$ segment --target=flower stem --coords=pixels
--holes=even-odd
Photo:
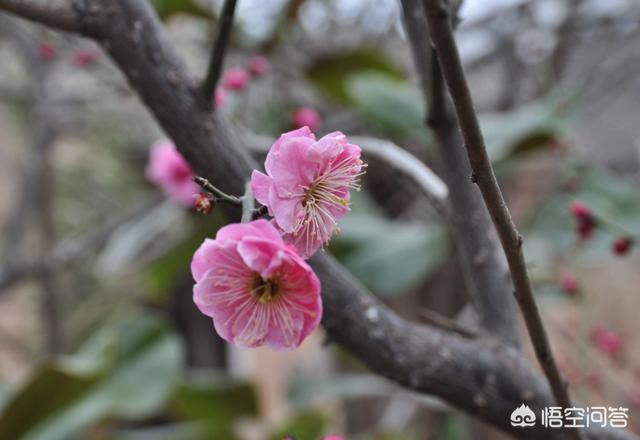
[[[202,189],[214,195],[220,201],[228,202],[228,203],[236,205],[242,205],[242,198],[227,194],[213,185],[208,180],[204,178],[196,175],[193,179]]]

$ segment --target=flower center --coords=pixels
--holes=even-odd
[[[278,284],[275,280],[269,278],[265,280],[257,273],[251,285],[251,291],[253,295],[257,298],[259,302],[263,304],[268,302],[272,302],[278,295],[280,291]]]

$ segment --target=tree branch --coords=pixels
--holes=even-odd
[[[515,296],[524,317],[536,355],[548,379],[556,401],[561,407],[572,407],[565,381],[562,378],[552,353],[549,342],[533,293],[522,250],[523,239],[519,234],[512,219],[490,163],[465,76],[451,27],[449,11],[442,0],[424,0],[423,4],[432,41],[437,52],[440,67],[452,98],[473,174],[473,179],[478,185],[497,231],[508,262],[515,289]]]
[[[402,0],[405,26],[428,110],[427,122],[434,132],[442,163],[444,178],[449,189],[449,205],[454,237],[465,277],[465,285],[477,311],[482,329],[513,346],[519,346],[517,318],[507,266],[496,234],[478,188],[469,179],[471,170],[454,115],[446,98],[444,85],[437,61],[432,60],[432,49],[425,34],[427,26],[421,0]]]
[[[59,4],[59,2],[46,2],[30,0],[0,0],[0,9],[23,18],[38,22],[59,30],[71,32],[79,32],[80,28],[78,18],[76,14],[69,4]]]
[[[537,411],[553,402],[547,384],[523,355],[492,340],[469,340],[433,327],[421,326],[407,322],[377,300],[328,255],[320,253],[310,261],[322,281],[324,309],[323,325],[332,339],[341,344],[373,370],[398,383],[419,392],[430,393],[506,431],[525,438],[559,438],[560,432],[539,425],[525,431],[514,428],[509,422],[509,414],[524,401]],[[228,124],[202,107],[200,90],[195,87],[162,31],[159,21],[148,2],[136,0],[115,0],[111,2],[85,0],[87,11],[82,16],[82,27],[89,26],[98,33],[103,44],[141,98],[199,175],[205,175],[224,191],[233,195],[243,191],[245,181],[255,164],[230,130]],[[622,430],[599,430],[591,428],[585,432],[593,439],[633,438],[632,434]],[[224,205],[226,214],[239,217],[239,210]]]
[[[222,69],[226,48],[228,44],[233,24],[236,0],[225,0],[219,21],[217,37],[211,55],[208,71],[202,85],[202,92],[204,97],[211,105],[215,105],[212,98],[214,94]]]
[[[120,217],[108,221],[103,225],[81,238],[66,239],[58,243],[44,256],[37,258],[17,261],[0,269],[0,294],[19,281],[26,279],[42,277],[49,272],[60,272],[85,259],[103,245],[117,228],[151,209],[160,201],[155,197],[148,202],[139,204],[131,211]]]

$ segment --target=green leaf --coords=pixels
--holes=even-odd
[[[354,209],[351,214],[340,222],[341,233],[334,238],[331,244],[331,250],[344,265],[361,281],[375,293],[383,296],[402,293],[415,286],[428,277],[443,262],[448,250],[448,238],[443,228],[436,224],[388,220],[372,211],[357,206],[361,204],[364,195],[361,193],[352,200]]]
[[[182,348],[179,340],[161,320],[146,313],[117,318],[93,335],[75,356],[46,365],[39,369],[26,384],[10,401],[0,419],[0,438],[15,438],[53,440],[73,437],[97,422],[106,418],[133,419],[149,415],[163,406],[178,378],[182,361]]]
[[[320,91],[340,102],[345,103],[349,103],[349,94],[347,93],[346,82],[348,76],[355,73],[364,71],[375,72],[383,76],[398,79],[404,78],[404,76],[385,56],[377,51],[366,48],[361,48],[352,51],[324,57],[318,58],[312,66],[307,70],[307,76]]]
[[[176,280],[181,276],[189,272],[190,263],[194,253],[206,238],[213,238],[220,227],[224,225],[226,221],[223,215],[218,210],[215,214],[205,217],[201,216],[193,219],[195,226],[192,233],[174,247],[150,264],[146,270],[145,274],[148,290],[152,299],[159,301],[165,300],[170,292]]]
[[[271,437],[272,440],[281,440],[287,436],[292,436],[298,440],[317,440],[322,436],[326,423],[325,417],[317,412],[304,412],[297,415],[290,420],[279,429]]]
[[[254,390],[249,383],[235,380],[223,374],[208,373],[190,377],[179,386],[170,404],[171,409],[181,420],[202,422],[200,427],[207,431],[210,437],[218,439],[232,438],[233,423],[243,416],[257,416],[257,398]]]
[[[159,16],[163,21],[175,15],[182,14],[197,17],[208,19],[212,19],[213,17],[209,11],[192,0],[151,0]]]
[[[425,111],[424,102],[419,92],[406,82],[373,72],[362,72],[349,75],[346,80],[346,91],[349,98],[373,128],[377,129],[390,136],[403,135],[409,135],[417,133],[426,133],[424,121]]]
[[[563,132],[566,122],[561,116],[554,102],[544,101],[537,101],[505,113],[484,113],[479,116],[480,121],[485,138],[489,155],[492,161],[500,161],[518,154],[526,153],[547,145],[552,139],[556,138]]]

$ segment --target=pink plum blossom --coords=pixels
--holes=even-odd
[[[246,70],[242,68],[238,67],[228,68],[224,74],[223,79],[223,83],[225,87],[231,90],[237,91],[241,91],[245,89],[248,85],[250,80],[250,76]]]
[[[295,128],[299,128],[307,126],[313,131],[317,130],[321,124],[322,120],[319,114],[315,109],[308,107],[300,107],[293,112],[292,118],[292,122]]]
[[[252,75],[259,77],[266,75],[270,69],[270,64],[266,57],[259,55],[252,57],[249,63],[249,69]]]
[[[218,86],[215,90],[213,99],[214,101],[215,108],[221,108],[225,106],[227,102],[227,94],[226,90],[222,87]]]
[[[175,201],[184,206],[189,206],[193,204],[194,200],[194,195],[199,193],[200,187],[192,180],[194,176],[191,168],[184,158],[177,150],[173,142],[169,140],[161,140],[152,145],[148,164],[146,170],[146,174],[149,180],[155,184],[168,196]]]
[[[333,132],[318,140],[307,126],[284,134],[272,145],[265,162],[266,174],[255,170],[251,177],[252,190],[257,200],[268,208],[269,214],[274,217],[274,221],[284,235],[284,239],[293,244],[303,258],[308,258],[330,240],[339,219],[343,218],[349,211],[350,188],[359,189],[358,178],[364,165],[360,159],[361,147],[350,144],[346,136],[340,132]]]
[[[247,223],[226,225],[219,230],[214,241],[207,238],[194,255],[191,265],[191,270],[196,283],[194,287],[194,302],[203,314],[212,317],[215,329],[222,338],[241,347],[256,347],[266,345],[279,350],[290,350],[296,348],[319,324],[322,314],[322,304],[320,294],[320,282],[310,267],[295,251],[291,246],[284,243],[279,232],[269,221],[261,219]]]

